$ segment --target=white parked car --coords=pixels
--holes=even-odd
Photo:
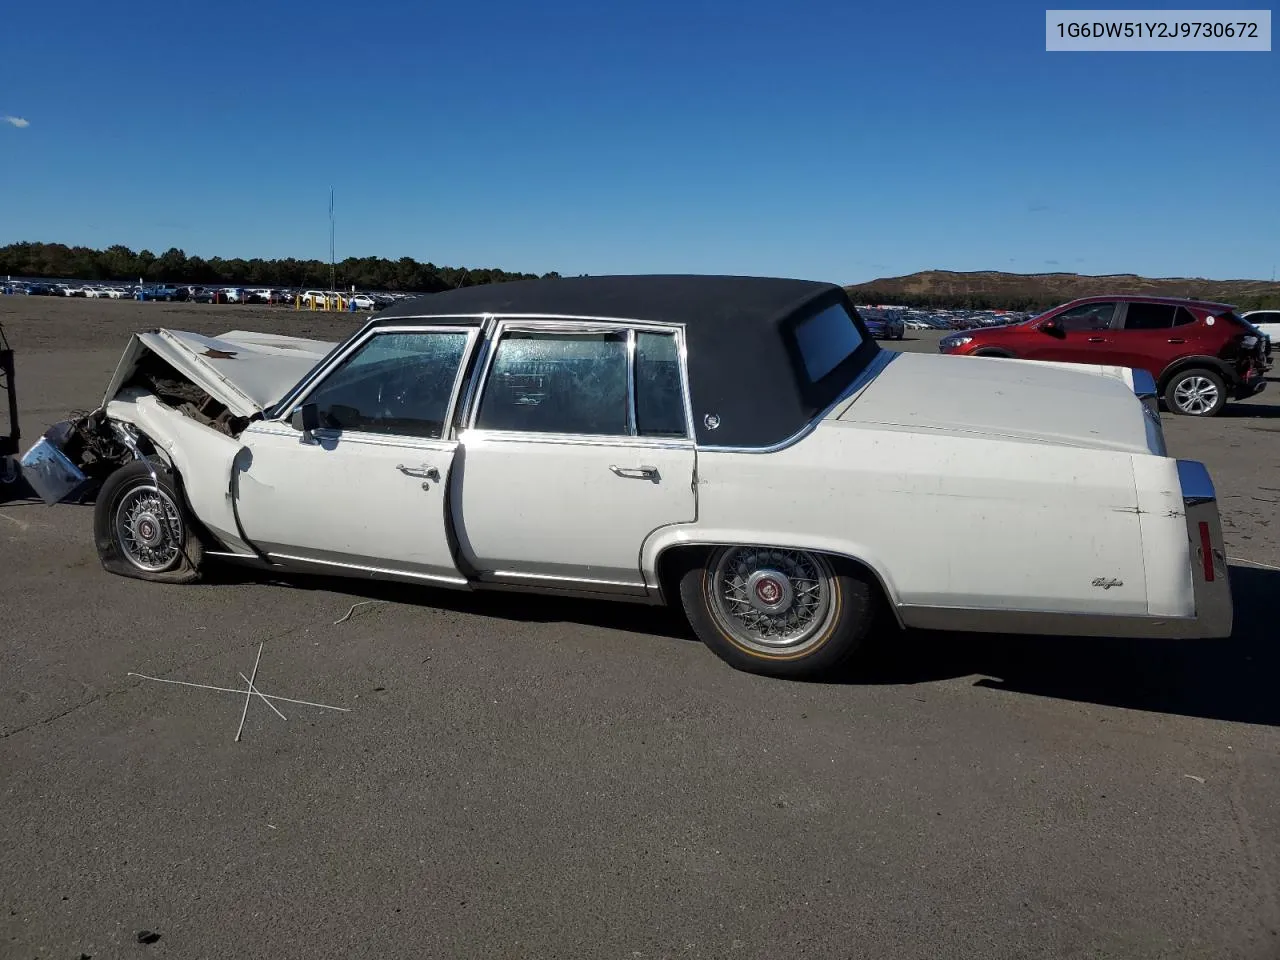
[[[1250,311],[1242,314],[1242,318],[1257,327],[1274,343],[1280,339],[1280,310],[1269,309]]]
[[[24,458],[24,471],[47,499],[56,500],[86,474],[109,472],[95,504],[96,541],[106,570],[173,584],[195,580],[209,561],[394,579],[460,590],[524,590],[678,604],[709,648],[738,668],[785,676],[820,674],[851,658],[882,611],[905,627],[1066,635],[1224,638],[1232,629],[1232,603],[1214,488],[1202,464],[1168,458],[1149,376],[1124,369],[887,352],[871,339],[841,287],[804,281],[713,277],[587,277],[469,287],[398,303],[337,344],[234,331],[217,338],[164,330],[134,335],[96,413],[58,426]]]
[[[372,296],[365,294],[358,294],[351,297],[349,302],[353,305],[356,310],[375,310],[379,309],[379,304]]]
[[[340,294],[331,291],[309,290],[303,293],[300,298],[302,303],[309,306],[315,305],[322,306],[336,307],[340,301]]]

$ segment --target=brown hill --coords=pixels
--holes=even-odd
[[[1280,307],[1280,282],[1255,280],[1212,280],[1196,278],[1147,278],[1134,275],[1089,276],[1072,273],[1016,274],[993,271],[963,272],[930,270],[899,277],[883,278],[847,286],[856,301],[866,303],[899,303],[927,307],[949,307],[1026,309],[1045,308],[1077,297],[1122,293],[1194,298],[1226,302],[1244,309],[1263,307]]]

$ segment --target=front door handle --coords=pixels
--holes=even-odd
[[[623,478],[640,479],[649,480],[656,483],[660,481],[660,476],[658,468],[653,466],[643,466],[635,468],[626,468],[615,465],[611,465],[609,469],[616,475]]]
[[[440,474],[437,468],[431,467],[425,464],[418,467],[405,466],[404,464],[400,464],[395,468],[407,476],[426,479],[438,482],[440,479]]]
[[[1086,342],[1095,343],[1102,343],[1106,342],[1106,338],[1102,337],[1089,337]]]
[[[1169,338],[1167,343],[1174,344],[1184,344],[1186,341],[1182,338]]]

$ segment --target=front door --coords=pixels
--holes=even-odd
[[[1116,302],[1100,302],[1080,305],[1057,315],[1058,329],[1055,333],[1040,329],[1034,332],[1039,335],[1028,338],[1028,344],[1021,354],[1026,359],[1075,363],[1106,364],[1115,362],[1109,358],[1109,352],[1113,346]]]
[[[645,586],[640,559],[644,540],[660,526],[696,520],[695,451],[689,428],[676,331],[623,328],[586,324],[505,325],[498,331],[496,345],[470,429],[464,432],[455,475],[455,522],[461,552],[485,579],[609,592],[644,593]]]
[[[465,582],[454,562],[447,533],[446,487],[458,444],[449,435],[450,416],[458,389],[459,372],[476,330],[457,328],[375,330],[297,403],[315,404],[321,426],[310,434],[294,429],[286,419],[254,423],[240,437],[246,448],[237,460],[234,486],[238,519],[248,540],[275,560],[323,565],[341,573],[395,574],[423,580],[460,584]]]

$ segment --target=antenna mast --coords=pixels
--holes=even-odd
[[[335,240],[334,201],[334,191],[331,186],[329,202],[330,242],[331,281],[330,288],[331,291],[336,291],[336,273]]]

